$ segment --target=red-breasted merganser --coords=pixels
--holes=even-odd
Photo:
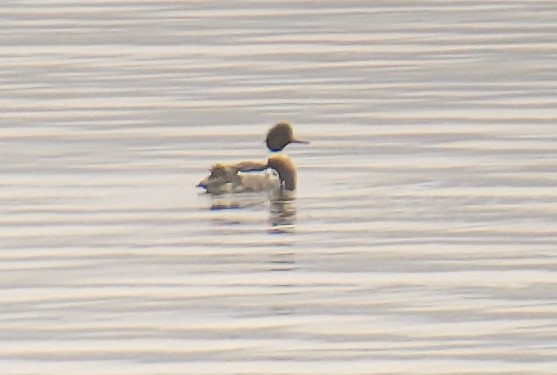
[[[214,165],[210,171],[210,175],[200,181],[197,186],[205,189],[207,193],[215,194],[248,192],[259,191],[273,191],[288,194],[292,194],[296,189],[297,176],[296,167],[294,163],[287,155],[270,155],[268,162],[250,161],[244,161],[233,163],[219,163]],[[248,173],[257,171],[264,173]]]
[[[216,163],[210,170],[210,174],[199,182],[196,186],[205,189],[207,193],[215,194],[248,192],[253,191],[260,191],[281,192],[281,195],[292,195],[296,188],[296,166],[288,156],[281,154],[275,154],[270,156],[266,162],[252,161],[245,161],[233,163]],[[286,122],[279,122],[269,130],[265,141],[270,151],[279,151],[291,143],[299,143],[308,144],[309,142],[294,138],[292,126]],[[252,173],[258,171],[263,173]]]

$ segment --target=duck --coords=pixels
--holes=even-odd
[[[265,142],[268,148],[272,153],[266,161],[244,161],[232,163],[216,163],[211,167],[209,175],[201,180],[196,186],[205,189],[206,193],[218,195],[219,194],[261,191],[278,192],[280,196],[292,196],[296,190],[297,172],[294,162],[286,155],[274,152],[283,150],[287,145],[293,143],[308,144],[310,142],[296,138],[291,124],[282,120],[268,130]]]
[[[207,193],[213,194],[238,193],[254,191],[271,190],[279,183],[278,177],[269,170],[265,170],[265,163],[257,162],[249,162],[250,169],[246,166],[248,162],[238,162],[236,163],[219,163],[215,164],[211,167],[209,175],[202,179],[196,186],[205,189]],[[248,173],[246,172],[258,171],[263,173]]]
[[[298,139],[294,136],[293,128],[291,124],[285,121],[279,122],[269,129],[265,141],[268,149],[272,152],[276,152],[281,151],[288,145],[292,143],[309,144],[309,142],[304,140]]]
[[[290,197],[294,195],[296,189],[297,179],[297,172],[295,164],[288,156],[281,154],[271,155],[265,162],[257,161],[243,161],[232,163],[218,163],[212,166],[210,170],[210,174],[199,182],[196,186],[205,189],[206,193],[218,195],[219,194],[248,192],[267,191],[273,194],[273,196],[286,197]]]

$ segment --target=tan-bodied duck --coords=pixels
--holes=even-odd
[[[295,164],[287,155],[275,154],[270,156],[266,162],[254,161],[245,161],[233,163],[216,163],[210,170],[210,174],[199,182],[196,186],[205,189],[207,193],[213,194],[236,193],[258,191],[282,192],[292,195],[296,188],[296,179],[297,173]],[[279,151],[291,143],[299,143],[308,144],[309,142],[294,138],[292,126],[286,122],[279,122],[268,131],[265,141],[270,151]]]
[[[197,186],[205,189],[207,193],[214,194],[237,193],[245,192],[266,191],[276,194],[289,196],[293,195],[296,189],[297,179],[297,172],[295,164],[288,156],[280,154],[270,156],[266,162],[254,161],[244,161],[232,163],[217,163],[211,168],[210,174],[199,182]]]

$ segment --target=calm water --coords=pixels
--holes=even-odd
[[[5,374],[555,374],[557,362],[557,3],[538,1],[346,1],[96,1],[7,1],[0,12],[0,159],[0,366]],[[267,158],[262,140],[267,129],[278,120],[292,121],[299,136],[312,141],[310,146],[292,145],[287,150],[300,169],[298,199],[290,205],[273,205],[260,195],[211,198],[193,188],[213,162]]]

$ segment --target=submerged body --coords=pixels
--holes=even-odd
[[[290,158],[285,155],[273,155],[266,162],[248,161],[227,164],[219,163],[213,166],[210,171],[210,175],[199,182],[197,186],[205,189],[207,193],[214,194],[235,193],[261,191],[266,191],[275,195],[292,196],[295,191],[297,178],[295,165]]]
[[[243,172],[229,165],[218,163],[211,168],[210,174],[199,182],[197,186],[205,189],[207,193],[214,194],[237,193],[277,189],[280,183],[278,176],[270,171],[263,171],[258,173],[252,172]]]

